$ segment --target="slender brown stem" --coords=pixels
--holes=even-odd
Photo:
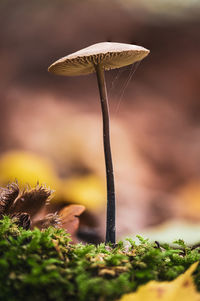
[[[107,212],[106,235],[106,243],[110,243],[115,244],[115,194],[114,181],[113,168],[111,150],[110,143],[110,139],[109,116],[109,111],[107,93],[103,67],[99,64],[95,66],[96,72],[99,90],[101,103],[101,107],[103,120],[103,132],[104,150],[106,170],[107,186]]]

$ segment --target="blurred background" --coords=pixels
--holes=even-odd
[[[1,69],[0,92],[0,183],[2,187],[16,179],[23,184],[45,183],[55,190],[55,195],[52,205],[56,209],[64,204],[78,203],[86,206],[86,212],[81,216],[80,236],[84,240],[103,240],[105,228],[105,174],[102,139],[102,129],[100,105],[95,75],[76,77],[62,77],[47,73],[48,66],[59,58],[95,43],[106,41],[136,44],[150,49],[151,53],[139,66],[130,66],[106,73],[111,117],[111,136],[116,185],[117,203],[117,237],[122,238],[126,236],[148,231],[150,237],[153,232],[161,232],[175,222],[196,227],[200,222],[200,64],[199,56],[200,50],[200,1],[196,0],[112,0],[108,1],[100,0],[20,0],[16,1],[0,0],[0,63]],[[192,229],[196,240],[200,240],[200,232]]]

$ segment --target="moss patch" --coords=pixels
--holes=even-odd
[[[6,215],[0,222],[0,300],[12,301],[25,300],[31,301],[48,300],[64,301],[65,300],[88,300],[114,300],[118,298],[123,294],[136,290],[138,286],[152,280],[172,280],[185,271],[194,262],[200,260],[200,248],[188,248],[181,240],[177,242],[177,248],[172,248],[168,245],[159,246],[148,242],[140,237],[140,243],[138,246],[129,238],[129,247],[120,241],[115,248],[101,244],[97,246],[94,245],[70,244],[70,237],[64,230],[51,227],[45,230],[41,231],[35,228],[33,231],[20,228],[11,220]],[[200,291],[200,267],[198,267],[194,275],[196,286]]]

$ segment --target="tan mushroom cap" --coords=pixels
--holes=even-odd
[[[132,64],[143,59],[149,54],[149,50],[140,46],[128,44],[111,42],[101,42],[103,43],[98,43],[66,56],[58,60],[51,65],[48,69],[48,71],[59,75],[71,76],[75,76],[93,73],[95,70],[94,65],[100,64],[103,66],[104,70],[108,70],[118,68]]]

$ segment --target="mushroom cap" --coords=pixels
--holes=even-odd
[[[111,42],[102,42],[90,46],[66,56],[58,60],[48,67],[48,71],[60,75],[71,76],[75,76],[93,73],[95,72],[95,65],[100,64],[103,66],[104,70],[108,70],[118,68],[132,64],[143,59],[149,54],[149,50],[140,46],[130,44]]]

